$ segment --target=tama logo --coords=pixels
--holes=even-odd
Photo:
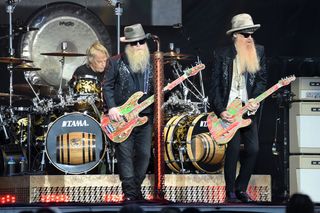
[[[82,127],[89,126],[89,125],[86,120],[72,120],[68,121],[63,121],[62,123],[62,127]]]

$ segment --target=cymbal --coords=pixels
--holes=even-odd
[[[32,86],[36,93],[37,93],[41,96],[52,96],[56,95],[56,91],[52,86],[44,85],[32,85]],[[30,96],[34,95],[34,94],[29,84],[14,84],[13,86],[14,92],[18,94],[28,95]]]
[[[169,51],[171,52],[167,52],[162,55],[166,58],[167,57],[172,58],[170,57],[176,58],[189,57],[193,56],[191,54],[187,54],[177,53],[173,51]]]
[[[15,64],[19,64],[24,62],[28,63],[32,63],[33,61],[21,58],[9,57],[0,57],[0,63]]]
[[[50,52],[48,53],[41,53],[41,55],[54,56],[60,56],[71,57],[86,56],[86,54],[73,52]]]
[[[23,64],[17,65],[17,66],[13,68],[13,70],[18,71],[38,71],[42,69],[40,68],[32,67],[32,65],[25,63],[21,63]]]

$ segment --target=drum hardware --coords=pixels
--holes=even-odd
[[[94,113],[98,116],[99,120],[101,118],[101,114],[97,107],[95,103],[96,99],[92,96],[88,96],[86,99],[91,106],[94,111]]]
[[[183,100],[186,102],[190,102],[190,99],[188,99],[188,94],[191,93],[198,101],[202,102],[205,114],[207,111],[208,106],[209,108],[208,97],[205,96],[203,85],[202,75],[199,77],[200,79],[201,93],[195,85],[190,79],[186,79],[186,81],[186,82],[182,82],[181,84],[183,92]],[[182,73],[182,66],[179,62],[174,60],[175,61],[172,61],[171,65],[173,68],[174,73],[179,77],[180,77],[180,73]],[[189,86],[190,85],[192,89],[188,88],[187,83],[186,84],[187,81]],[[202,73],[200,72],[199,72],[200,74]]]
[[[121,20],[121,16],[123,12],[123,8],[121,6],[121,1],[119,0],[107,0],[107,4],[115,7],[115,14],[117,17],[117,54],[120,54],[120,34]]]
[[[4,122],[2,114],[3,110],[1,110],[0,115],[0,123],[2,124],[0,124],[2,128],[2,130],[3,130],[5,135],[5,139],[8,140],[9,138],[7,131],[5,122]]]
[[[64,42],[61,42],[61,52],[55,52],[41,53],[41,55],[62,57],[61,58],[59,61],[61,64],[61,69],[59,77],[60,83],[59,81],[58,98],[59,98],[62,105],[64,106],[65,105],[64,101],[65,102],[63,95],[62,84],[63,80],[63,76],[65,61],[65,57],[73,57],[86,56],[86,54],[71,52],[67,52],[67,46],[68,46],[66,41],[62,41]]]

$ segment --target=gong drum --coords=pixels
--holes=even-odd
[[[49,85],[59,89],[61,77],[62,77],[62,88],[67,90],[68,83],[77,67],[83,64],[86,60],[85,56],[77,57],[65,57],[64,62],[63,71],[61,65],[62,57],[56,56],[41,55],[41,53],[62,52],[61,48],[62,42],[67,45],[66,52],[85,53],[94,41],[100,41],[111,53],[111,40],[108,32],[102,21],[92,12],[87,8],[77,4],[64,2],[47,4],[30,17],[26,25],[32,27],[36,27],[40,29],[22,34],[19,48],[21,57],[32,60],[35,67],[42,68],[38,71],[24,72],[25,76],[28,77],[32,84],[36,84]]]
[[[95,119],[88,115],[77,112],[72,113],[61,116],[50,125],[46,138],[46,153],[51,163],[58,169],[68,174],[75,174],[86,173],[96,167],[104,156],[105,152],[105,139],[99,124]]]
[[[182,170],[182,165],[187,172],[196,172],[198,171],[206,173],[219,173],[223,163],[226,145],[218,145],[210,136],[206,121],[207,117],[207,114],[193,115],[184,114],[182,115],[172,117],[167,123],[164,129],[165,153],[165,160],[169,168],[176,173],[186,172]]]

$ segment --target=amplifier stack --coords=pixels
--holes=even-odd
[[[291,86],[291,91],[293,94],[293,101],[291,104],[289,111],[289,125],[290,137],[289,154],[290,194],[298,193],[296,192],[307,194],[311,197],[314,202],[320,202],[320,194],[318,184],[320,177],[320,77],[299,77]]]

